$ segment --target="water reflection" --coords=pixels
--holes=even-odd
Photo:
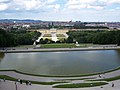
[[[120,62],[120,50],[115,50],[116,54],[119,59],[117,60],[119,64]]]
[[[4,58],[5,54],[1,52],[0,53],[0,61]]]
[[[27,53],[9,53],[5,55],[2,53],[0,54],[1,58],[3,58],[5,59],[0,62],[0,69],[15,69],[19,71],[34,74],[52,75],[70,75],[83,74],[99,72],[108,70],[113,69],[119,66],[120,66],[120,51],[114,50],[101,50],[99,51],[82,51],[64,52],[45,52]]]

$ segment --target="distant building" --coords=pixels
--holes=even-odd
[[[30,25],[25,25],[27,24],[23,25],[22,26],[22,27],[29,28],[30,28]]]

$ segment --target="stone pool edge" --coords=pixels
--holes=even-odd
[[[101,47],[96,47],[98,48],[94,47],[95,48],[91,47],[93,48],[89,47],[91,48],[50,48],[42,49],[44,48],[36,49],[29,48],[27,49],[18,49],[10,50],[4,49],[6,50],[0,50],[0,52],[7,53],[22,53],[25,52],[23,53],[34,52],[58,52],[71,51],[88,51],[101,50],[119,50],[120,48],[120,47],[105,47],[107,48]]]
[[[69,76],[63,75],[58,76],[60,75],[43,75],[31,74],[23,72],[16,70],[9,70],[11,69],[7,70],[0,70],[0,72],[3,71],[1,72],[9,71],[13,71],[19,74],[27,75],[31,76],[44,77],[55,77],[59,78],[66,77],[84,77],[98,75],[108,73],[114,72],[115,71],[120,70],[120,65],[119,67],[109,70],[101,72],[92,73],[88,74],[74,75],[67,75]]]

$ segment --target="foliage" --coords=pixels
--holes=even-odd
[[[41,48],[71,48],[76,46],[73,44],[64,44],[66,43],[63,44],[59,43],[61,44],[57,43],[55,44],[43,44],[42,43]]]
[[[101,44],[115,44],[120,45],[120,33],[119,29],[118,31],[103,31],[100,30],[96,31],[70,31],[67,33],[69,37],[67,39],[63,39],[59,38],[59,41],[55,42],[49,39],[41,39],[39,43],[42,44],[58,43],[75,43],[76,41],[81,44],[82,43],[86,43]],[[35,40],[41,35],[41,33],[34,31],[35,32],[31,32],[24,30],[12,30],[9,32],[7,32],[2,29],[0,29],[0,47],[11,47],[21,45],[32,45]]]
[[[50,82],[43,82],[33,81],[29,81],[33,84],[37,84],[46,85],[51,85],[61,83],[67,83],[63,81]],[[0,79],[3,79],[13,81],[19,81],[17,79],[6,75],[0,75]],[[27,80],[22,80],[23,83],[27,82],[25,81]]]
[[[24,45],[32,45],[35,40],[40,36],[40,33],[38,32],[30,32],[22,30],[13,31],[9,32],[3,31],[5,30],[0,29],[0,47],[11,47],[9,46],[13,47],[11,46]]]
[[[41,44],[45,44],[56,43],[50,39],[46,38],[46,39],[41,38],[39,42]]]
[[[114,77],[102,79],[90,80],[91,81],[109,81],[107,82],[118,80],[120,79],[120,76],[115,76],[117,77]],[[89,81],[89,80],[88,79],[88,81]]]
[[[67,42],[73,43],[72,42],[76,41],[80,43],[86,43],[101,44],[116,44],[120,45],[120,31],[71,31],[67,33],[69,36],[67,40]]]
[[[64,84],[53,86],[53,88],[80,88],[91,87],[105,85],[109,83],[101,82],[93,82],[91,83],[78,83],[68,84]]]

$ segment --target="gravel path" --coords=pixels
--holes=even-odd
[[[99,75],[90,76],[84,77],[66,77],[62,78],[50,77],[42,77],[32,76],[20,74],[13,71],[0,71],[0,75],[7,75],[11,77],[18,78],[26,80],[35,81],[39,81],[48,82],[53,81],[57,79],[57,80],[68,79],[75,78],[73,79],[82,78],[94,78],[98,79],[100,78]],[[28,85],[28,86],[24,84],[21,84],[17,83],[18,89],[16,90],[74,90],[74,89],[66,89],[52,88],[52,85],[35,85],[37,84]],[[115,80],[117,81],[113,81],[115,85],[116,86],[112,87],[112,82],[109,82],[109,84],[103,86],[103,88],[100,87],[102,86],[87,88],[77,88],[79,89],[75,88],[75,89],[76,90],[120,90],[120,80]],[[0,82],[0,90],[15,90],[15,82],[11,81],[7,81],[7,79],[5,82],[3,81]],[[120,70],[116,70],[118,71],[108,72],[110,73],[101,74],[101,78],[102,77],[108,78],[118,76],[120,75]],[[80,83],[85,81],[83,80],[75,80],[71,81],[71,83]]]
[[[84,88],[75,88],[71,89],[73,88],[64,89],[56,88],[52,88],[52,86],[41,85],[37,85],[35,84],[29,85],[21,84],[17,83],[17,90],[120,90],[120,80],[116,80],[118,81],[114,81],[115,86],[114,87],[110,86],[112,85],[112,82],[109,83],[109,84],[102,86],[104,88],[101,88],[101,86],[96,87]],[[15,82],[10,81],[6,81],[4,82],[0,82],[0,90],[16,90],[16,87]]]
[[[58,52],[63,51],[86,51],[99,50],[116,50],[120,49],[120,47],[105,47],[107,48],[101,47],[90,47],[86,48],[45,48],[35,49],[31,48],[25,49],[16,49],[12,50],[14,49],[8,50],[0,50],[0,52],[9,53],[17,53],[30,52],[51,52],[52,51],[53,52],[60,51]]]

